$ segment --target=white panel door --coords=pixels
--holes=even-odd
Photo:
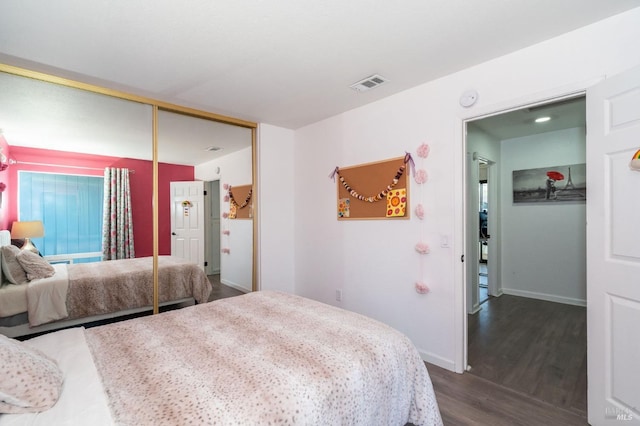
[[[205,255],[204,244],[205,235],[204,212],[204,181],[194,181],[190,182],[171,182],[170,187],[172,207],[171,222],[171,255],[191,260],[204,270]]]
[[[594,426],[610,424],[640,424],[640,172],[631,170],[629,164],[633,155],[640,147],[640,67],[608,79],[587,91],[587,312],[588,334],[588,422]]]

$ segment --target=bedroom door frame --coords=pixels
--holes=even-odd
[[[209,181],[205,181],[205,273],[208,275],[221,274],[221,254],[220,250],[221,246],[221,217],[220,194],[220,180],[216,179]]]
[[[454,361],[453,370],[461,374],[468,368],[468,357],[467,292],[468,285],[465,271],[466,267],[465,260],[469,261],[473,258],[470,253],[466,253],[466,241],[477,236],[467,229],[468,217],[467,209],[468,175],[466,164],[467,160],[467,147],[466,128],[468,122],[520,109],[559,101],[580,96],[585,96],[587,89],[602,81],[604,76],[565,86],[487,106],[475,110],[461,111],[457,119],[456,138],[460,143],[456,144],[454,175],[457,196],[455,202],[455,232],[454,236],[455,246],[460,248],[457,256],[460,262],[454,273]]]
[[[488,276],[488,286],[487,291],[490,296],[498,296],[497,283],[496,279],[499,260],[497,256],[497,247],[499,243],[499,232],[497,232],[497,212],[499,208],[496,185],[492,182],[496,180],[494,169],[496,162],[482,154],[475,152],[467,152],[467,163],[468,191],[465,200],[468,209],[466,227],[468,238],[465,243],[465,250],[468,260],[465,269],[467,287],[466,292],[467,314],[475,314],[482,308],[479,293],[479,262],[481,258],[481,248],[479,212],[480,198],[478,189],[480,180],[480,164],[485,164],[487,171],[488,199],[491,204],[488,216],[488,227],[492,235],[490,240],[487,266]]]

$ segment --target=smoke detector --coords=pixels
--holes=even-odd
[[[361,92],[367,91],[387,82],[388,80],[381,76],[376,74],[368,77],[349,86],[352,89]]]

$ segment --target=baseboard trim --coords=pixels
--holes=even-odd
[[[446,359],[426,351],[419,350],[419,353],[423,361],[433,364],[439,367],[455,372],[455,364],[452,360]]]
[[[222,279],[219,281],[223,284],[245,293],[247,293],[251,292],[251,290],[239,285],[224,279]]]
[[[516,289],[502,288],[502,293],[504,294],[531,298],[548,301],[572,305],[577,306],[586,307],[586,300],[579,299],[550,294],[544,293],[534,292]]]
[[[473,315],[479,312],[482,308],[480,304],[476,304],[468,314]]]

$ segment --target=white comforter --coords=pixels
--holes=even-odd
[[[67,317],[66,299],[68,286],[67,264],[54,264],[55,273],[52,277],[33,280],[26,284],[4,284],[0,290],[0,317],[6,317],[22,313],[28,312],[30,326],[35,326]]]
[[[67,268],[67,264],[54,264],[55,273],[51,278],[35,279],[27,283],[27,291],[28,313],[29,323],[32,327],[69,317],[66,304],[69,282]]]
[[[51,357],[56,360],[64,375],[63,387],[60,398],[54,407],[41,413],[19,414],[0,414],[0,426],[20,426],[24,425],[39,426],[64,425],[68,426],[79,425],[105,426],[114,424],[103,387],[85,339],[84,328],[72,328],[30,339],[26,343],[41,350]]]

